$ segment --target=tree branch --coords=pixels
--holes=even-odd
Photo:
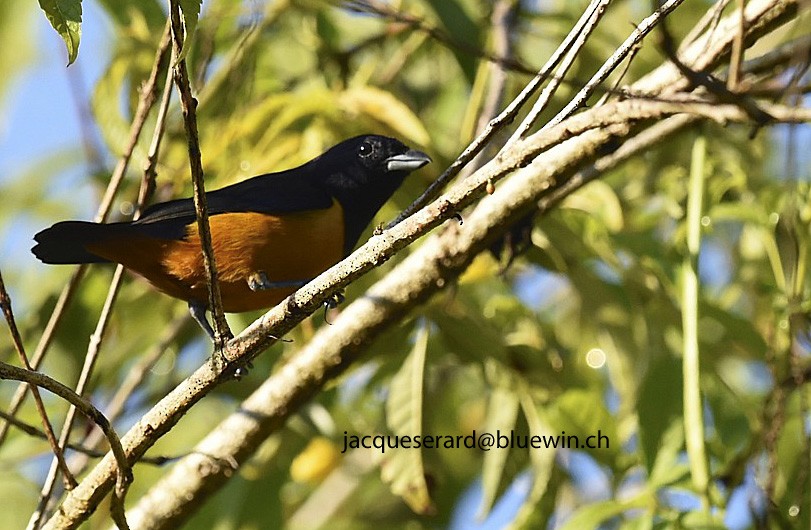
[[[680,116],[657,124],[591,166],[566,179],[583,161],[583,149],[589,150],[587,157],[598,153],[600,142],[572,142],[546,154],[503,184],[468,216],[462,229],[453,226],[443,234],[433,236],[377,283],[362,297],[343,310],[332,326],[324,327],[285,365],[268,379],[242,403],[237,411],[224,420],[195,448],[194,453],[183,459],[141,499],[129,515],[138,528],[160,529],[177,527],[234,474],[231,462],[243,463],[270,434],[284,425],[285,420],[322,389],[323,385],[350,367],[370,343],[395,322],[399,322],[418,304],[449,285],[463,271],[476,255],[535,204],[533,198],[515,199],[516,188],[525,193],[530,185],[543,201],[541,211],[545,213],[565,197],[595,177],[679,129],[691,121]],[[566,183],[556,188],[545,188],[545,184],[553,180]],[[594,130],[590,135],[596,140],[600,132]]]

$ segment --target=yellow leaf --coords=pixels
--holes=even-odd
[[[337,466],[340,460],[340,454],[337,448],[331,441],[323,437],[317,437],[312,439],[305,449],[295,457],[290,466],[290,475],[293,480],[300,483],[311,484],[318,484]]]
[[[410,141],[419,145],[428,145],[430,141],[430,136],[419,118],[402,102],[390,93],[377,88],[367,87],[351,88],[342,94],[340,100],[341,105],[345,111],[351,114],[364,115],[380,122],[395,132],[406,141]]]

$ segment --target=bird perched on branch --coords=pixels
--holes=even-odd
[[[257,176],[206,194],[213,251],[217,267],[223,307],[226,312],[244,312],[273,306],[307,282],[349,254],[376,213],[393,194],[408,174],[431,161],[423,152],[411,149],[396,139],[374,135],[364,135],[343,141],[309,162],[289,170]],[[188,302],[191,314],[213,339],[214,334],[204,314],[208,307],[208,290],[193,200],[188,198],[152,205],[137,221],[102,224],[79,221],[62,221],[36,234],[32,251],[42,262],[50,264],[70,264],[116,262],[146,279],[159,291]]]

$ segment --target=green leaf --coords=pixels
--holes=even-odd
[[[3,526],[7,528],[23,528],[27,524],[31,510],[35,509],[37,502],[37,486],[29,479],[4,465],[4,469],[0,476],[0,508],[3,514]]]
[[[651,472],[662,444],[662,439],[672,422],[681,420],[683,385],[681,374],[681,365],[676,358],[668,356],[661,356],[651,364],[650,368],[640,387],[637,409],[639,420],[639,435],[643,456],[643,461],[649,472]]]
[[[465,75],[468,84],[472,85],[475,78],[477,58],[469,52],[469,48],[476,50],[483,48],[480,44],[480,26],[469,14],[460,1],[456,0],[429,0],[428,4],[432,7],[446,30],[450,35],[456,44],[451,50]]]
[[[39,4],[52,26],[65,42],[68,54],[68,65],[72,64],[77,57],[81,33],[81,23],[82,11],[81,0],[39,0]]]
[[[30,36],[31,21],[35,12],[33,4],[26,1],[5,1],[0,3],[0,69],[4,74],[0,79],[0,113],[4,110],[4,98],[18,77],[25,72],[25,68],[34,64],[35,42]]]
[[[491,394],[488,406],[487,426],[486,431],[494,436],[507,435],[515,429],[519,403],[519,397],[513,389],[501,387],[496,387]],[[494,446],[485,453],[482,473],[483,497],[479,510],[480,516],[485,516],[490,510],[497,497],[503,480],[506,462],[510,452],[510,448],[498,448]]]
[[[575,388],[566,391],[557,399],[550,411],[549,419],[554,435],[569,444],[574,444],[575,439],[570,437],[575,436],[580,447],[601,463],[613,464],[615,455],[619,452],[619,439],[617,432],[616,421],[606,408],[602,394],[598,389],[585,389]],[[587,443],[601,447],[589,448],[585,447]],[[602,442],[606,437],[608,441],[608,448]],[[600,437],[587,441],[588,436]]]
[[[185,57],[188,52],[189,46],[198,22],[202,0],[179,0],[182,19],[185,30],[183,40],[183,44],[179,56],[176,60],[181,62]]]
[[[603,227],[610,232],[618,232],[623,229],[624,222],[622,206],[614,190],[603,181],[596,180],[567,197],[563,203],[563,207],[581,210],[587,213],[597,221],[599,226]]]
[[[565,523],[562,527],[562,530],[581,530],[596,529],[605,521],[632,509],[647,507],[651,500],[647,494],[642,494],[632,499],[625,501],[610,500],[584,506],[575,512]]]
[[[504,355],[505,348],[503,335],[482,316],[474,314],[462,314],[437,307],[430,307],[426,313],[430,320],[436,324],[439,329],[439,335],[449,350],[464,360],[502,359]]]
[[[551,511],[547,513],[540,513],[541,502],[548,489],[554,468],[556,450],[552,448],[530,448],[529,453],[533,474],[532,487],[514,520],[508,528],[514,528],[531,527],[530,524],[539,517],[545,518],[551,515]],[[521,410],[528,424],[530,436],[548,436],[553,434],[540,413],[537,405],[528,391],[522,389],[520,397]]]
[[[775,239],[783,273],[785,294],[791,299],[796,299],[801,294],[805,265],[804,254],[801,250],[802,246],[801,232],[802,222],[795,207],[789,206],[780,216],[775,228]]]
[[[427,324],[419,328],[414,347],[400,369],[392,380],[386,407],[387,424],[393,433],[401,437],[406,436],[417,437],[422,435],[423,409],[423,381],[429,334]],[[421,450],[417,448],[399,448],[387,454],[381,470],[382,480],[390,484],[391,491],[402,498],[416,512],[421,514],[432,513],[434,508],[430,498],[426,481]]]
[[[129,26],[132,22],[134,14],[138,14],[146,20],[150,27],[155,28],[161,27],[165,24],[166,16],[162,8],[163,3],[156,0],[97,0],[99,4],[103,7],[106,13],[115,24],[125,27]]]
[[[649,486],[653,492],[664,486],[672,485],[689,478],[689,468],[683,457],[684,435],[684,424],[680,417],[672,420],[660,438],[660,444],[654,456],[655,460],[649,475]]]

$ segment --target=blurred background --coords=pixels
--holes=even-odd
[[[374,528],[460,528],[724,528],[809,527],[808,347],[808,236],[811,129],[806,125],[765,128],[750,139],[751,127],[704,124],[675,135],[574,194],[531,227],[526,251],[506,268],[508,255],[481,254],[461,279],[386,333],[355,367],[291,419],[192,520],[187,528]],[[201,147],[208,189],[298,165],[342,139],[365,132],[388,134],[429,153],[435,162],[412,175],[375,221],[384,224],[412,201],[473,140],[493,70],[483,56],[493,48],[492,1],[416,0],[380,3],[387,13],[365,13],[315,0],[271,1],[206,0],[187,59],[198,100]],[[64,44],[35,4],[21,0],[0,3],[0,243],[0,265],[28,351],[33,351],[72,268],[41,265],[29,251],[34,233],[62,219],[92,219],[124,144],[143,80],[148,76],[165,22],[165,5],[157,0],[84,0],[79,58],[68,68]],[[120,434],[211,354],[209,341],[187,320],[185,304],[155,293],[142,281],[128,276],[119,294],[91,384],[90,398],[103,410],[131,373],[144,371],[114,424]],[[683,443],[681,274],[685,251],[687,180],[698,144],[704,150],[699,329],[706,452],[711,480],[709,493],[695,491]],[[404,400],[417,400],[423,434],[468,435],[474,430],[608,435],[611,447],[585,450],[425,450],[417,460],[410,451],[341,453],[344,435],[399,432],[391,420]],[[511,54],[502,106],[516,95],[574,25],[588,2],[513,1],[509,30]],[[318,312],[256,361],[249,378],[223,385],[200,403],[148,455],[182,456],[326,321]],[[10,517],[8,528],[23,528],[35,506],[51,458],[47,443],[12,427],[0,447],[0,511]],[[75,383],[112,276],[112,267],[93,266],[83,280],[41,370],[69,385]],[[550,119],[650,10],[650,1],[626,0],[612,4],[545,116]],[[189,195],[188,158],[179,107],[174,96],[158,168],[156,200]],[[110,217],[122,220],[132,213],[155,117],[151,114]],[[685,35],[712,3],[698,0],[679,7],[669,25],[676,38]],[[629,84],[663,62],[657,47],[647,42],[631,63],[624,82]],[[393,381],[408,375],[414,356],[425,356],[423,395],[410,397]],[[808,32],[807,15],[759,43],[752,57]],[[160,466],[138,464],[129,498],[132,503],[166,472]],[[346,290],[351,301],[408,253],[408,249]],[[404,491],[397,479],[405,464],[422,477],[416,490]],[[47,394],[46,402],[55,424],[65,415],[65,404]],[[18,362],[5,331],[0,337],[0,360]],[[237,332],[262,313],[228,316]],[[0,405],[5,409],[17,385],[0,382]],[[17,417],[38,426],[33,405],[26,403]],[[90,527],[107,526],[105,509],[100,509]],[[789,67],[775,78],[785,80],[805,70]],[[83,440],[90,428],[80,422],[73,438]],[[327,510],[318,500],[337,497]]]

